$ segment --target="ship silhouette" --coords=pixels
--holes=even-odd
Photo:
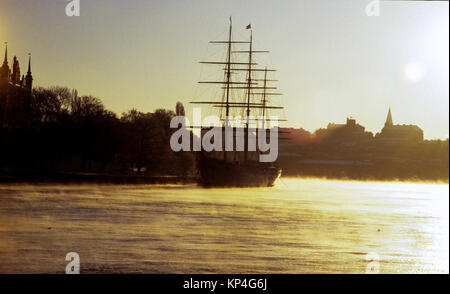
[[[231,123],[230,117],[231,113],[241,113],[241,118],[242,125],[233,130],[233,138],[237,140],[238,134],[243,134],[244,150],[237,151],[235,147],[232,151],[220,151],[207,152],[203,150],[197,153],[198,182],[206,187],[250,187],[273,186],[282,173],[282,169],[273,162],[260,162],[260,155],[266,153],[261,151],[258,144],[250,146],[249,135],[256,137],[258,143],[258,134],[268,134],[273,126],[268,127],[269,121],[279,120],[275,118],[267,118],[269,109],[283,109],[283,107],[270,105],[270,96],[282,94],[269,91],[277,88],[268,84],[277,81],[268,77],[270,73],[276,70],[265,68],[256,68],[255,55],[268,53],[270,51],[253,50],[253,31],[250,24],[245,28],[250,31],[249,41],[237,41],[232,39],[232,21],[230,16],[228,39],[224,41],[210,41],[211,44],[225,45],[226,49],[226,59],[222,61],[201,61],[202,64],[221,66],[220,70],[224,72],[224,79],[220,81],[199,81],[200,84],[219,85],[222,95],[221,100],[201,101],[193,101],[192,104],[208,105],[220,109],[221,126],[223,130],[229,128]],[[205,132],[212,128],[205,126],[195,126],[200,129],[200,140]],[[245,46],[243,50],[235,50],[235,47]],[[242,132],[238,132],[239,127]]]

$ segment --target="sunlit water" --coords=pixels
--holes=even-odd
[[[77,252],[81,260],[81,273],[365,273],[368,266],[367,254],[372,252],[379,255],[379,273],[449,273],[449,184],[394,183],[283,179],[273,188],[243,189],[204,189],[193,186],[116,186],[88,185],[66,186],[0,185],[0,273],[64,273],[66,265],[65,257],[68,252]]]

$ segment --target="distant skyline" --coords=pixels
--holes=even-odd
[[[422,128],[426,139],[449,138],[449,90],[448,1],[381,1],[380,16],[366,16],[365,8],[370,0],[316,1],[287,0],[275,1],[229,0],[225,1],[197,0],[124,1],[116,0],[81,0],[81,17],[69,17],[65,15],[66,0],[0,0],[0,46],[3,58],[4,42],[8,42],[9,62],[16,54],[20,61],[22,70],[26,68],[28,52],[32,52],[34,86],[64,86],[77,89],[81,96],[90,94],[101,98],[107,108],[119,114],[133,108],[146,112],[161,108],[174,109],[176,101],[181,101],[189,111],[189,102],[196,98],[199,92],[197,83],[203,70],[198,61],[207,59],[215,49],[207,42],[226,37],[229,16],[232,14],[235,32],[234,37],[238,39],[249,38],[245,26],[251,22],[254,31],[255,47],[271,50],[270,63],[276,68],[286,119],[290,120],[286,126],[301,127],[310,131],[325,127],[330,122],[345,123],[346,117],[352,116],[369,131],[376,133],[382,129],[390,106],[395,124],[415,124]]]

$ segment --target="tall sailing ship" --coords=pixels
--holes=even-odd
[[[263,132],[267,135],[270,131],[267,123],[276,119],[267,117],[269,109],[283,109],[283,107],[270,105],[270,96],[282,94],[271,91],[277,87],[269,86],[269,83],[277,81],[269,78],[269,74],[276,70],[265,67],[256,67],[255,55],[269,53],[269,51],[253,50],[253,32],[250,24],[246,28],[250,33],[249,41],[237,41],[232,39],[232,21],[230,16],[230,21],[228,33],[228,40],[222,41],[213,41],[209,43],[222,45],[226,46],[226,59],[222,61],[203,61],[202,64],[220,66],[224,74],[224,81],[200,81],[199,84],[215,84],[220,85],[222,96],[220,100],[190,102],[194,104],[208,105],[220,109],[221,126],[224,131],[233,123],[240,123],[235,121],[230,121],[230,115],[238,113],[241,118],[241,125],[235,125],[236,129],[233,128],[233,139],[243,134],[244,150],[225,151],[225,147],[219,152],[207,152],[203,150],[197,153],[197,164],[200,184],[211,187],[248,187],[273,186],[281,175],[282,169],[272,162],[259,162],[259,156],[264,153],[258,146],[249,142],[249,135],[256,137]],[[210,127],[200,126],[200,138]],[[244,50],[234,50],[245,45]]]

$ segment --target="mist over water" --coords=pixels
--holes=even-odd
[[[64,273],[66,265],[65,257],[68,252],[77,252],[80,257],[81,273],[365,273],[368,262],[365,257],[372,252],[379,255],[380,273],[449,273],[449,184],[396,183],[289,179],[281,179],[274,188],[223,189],[204,189],[196,186],[158,185],[122,186],[92,185],[0,185],[0,273]]]

